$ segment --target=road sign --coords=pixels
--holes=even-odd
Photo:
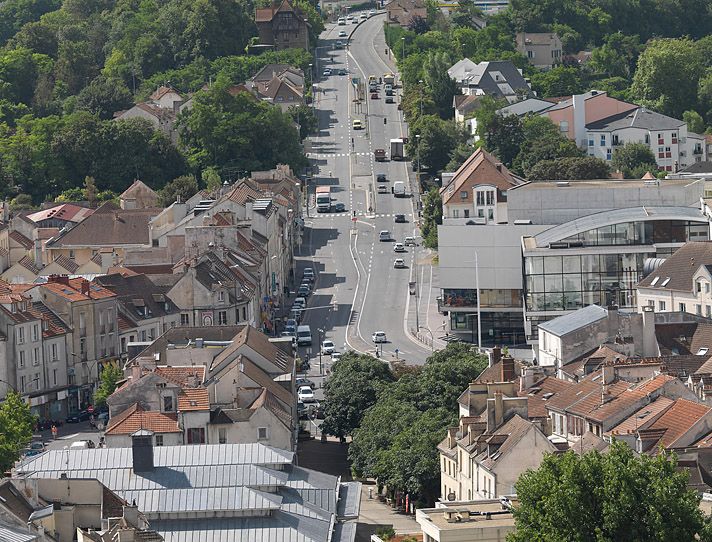
[[[351,220],[355,223],[358,220],[357,217],[353,216]]]

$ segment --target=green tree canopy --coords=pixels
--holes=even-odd
[[[614,442],[605,455],[594,450],[581,456],[569,451],[563,454],[547,454],[538,470],[523,473],[515,486],[520,504],[514,511],[516,531],[508,535],[507,542],[558,541],[591,542],[646,541],[655,542],[664,540],[693,541],[705,528],[705,519],[699,508],[700,497],[687,486],[688,473],[676,470],[677,458],[666,453],[650,456],[643,454],[637,457],[625,443]]]
[[[705,129],[705,125],[704,120],[701,115],[694,110],[689,110],[684,112],[682,118],[687,125],[688,131],[700,134],[704,133]]]
[[[515,171],[526,176],[535,165],[544,160],[554,160],[567,157],[582,157],[583,153],[573,141],[562,135],[558,128],[549,118],[544,116],[530,115],[523,120],[522,127],[523,141],[519,151],[512,165]]]
[[[94,394],[94,405],[100,407],[104,406],[106,403],[106,399],[116,390],[118,382],[124,379],[123,371],[117,366],[109,364],[103,369],[101,373],[99,386]]]
[[[359,425],[366,410],[376,402],[377,395],[383,386],[392,381],[393,377],[388,367],[384,362],[369,355],[360,355],[348,352],[334,365],[332,374],[324,386],[325,408],[325,417],[322,429],[324,433],[340,437],[351,435]]]
[[[437,187],[432,187],[423,197],[423,204],[421,230],[421,235],[423,239],[423,245],[432,249],[437,249],[438,243],[437,230],[437,226],[442,224],[442,213],[443,215],[442,200]]]
[[[583,92],[584,88],[583,80],[578,68],[572,67],[556,66],[549,70],[535,73],[531,77],[532,87],[540,97],[548,97],[567,96]]]
[[[0,405],[0,470],[5,473],[20,456],[21,452],[31,441],[36,420],[30,411],[29,405],[21,399],[20,395],[11,390]]]
[[[528,180],[532,181],[539,180],[576,180],[607,179],[610,175],[610,166],[603,160],[589,156],[582,157],[566,157],[554,160],[542,160],[529,169]]]
[[[79,93],[77,97],[77,108],[87,111],[97,115],[102,119],[111,119],[114,113],[129,108],[133,103],[133,97],[123,81],[118,79],[110,79],[101,75],[96,78]]]
[[[443,170],[449,161],[451,151],[465,138],[462,131],[453,120],[443,120],[435,115],[424,115],[412,125],[406,151],[409,157],[415,159],[419,156],[422,169],[435,173]]]
[[[448,54],[443,52],[436,52],[428,55],[424,64],[424,81],[427,91],[434,103],[438,113],[443,120],[450,120],[453,115],[453,96],[459,93],[456,82],[449,77],[448,70],[452,63]]]
[[[196,180],[193,175],[184,175],[174,179],[165,185],[159,192],[161,203],[165,207],[169,206],[179,198],[184,202],[198,192],[199,188]]]
[[[656,172],[658,168],[655,157],[648,145],[641,143],[626,143],[623,147],[615,148],[611,162],[613,168],[622,172],[626,178],[641,178],[640,170],[644,170],[643,174],[647,171]]]

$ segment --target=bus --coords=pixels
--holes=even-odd
[[[318,186],[316,189],[316,198],[317,212],[327,212],[327,213],[331,211],[331,186]]]

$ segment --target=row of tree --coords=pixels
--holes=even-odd
[[[353,436],[348,453],[356,476],[376,478],[380,486],[387,486],[390,492],[408,493],[414,502],[432,503],[439,493],[439,465],[437,445],[445,436],[445,429],[457,422],[457,398],[467,386],[487,365],[486,357],[474,354],[469,344],[450,344],[446,349],[433,354],[422,367],[409,366],[394,373],[380,360],[367,355],[346,354],[337,363],[325,387],[325,419],[322,428],[325,433],[342,437]]]

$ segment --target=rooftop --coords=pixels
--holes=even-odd
[[[638,128],[646,130],[675,130],[685,125],[685,122],[650,110],[644,107],[640,107],[632,111],[628,111],[611,116],[601,120],[590,123],[586,126],[588,130],[599,131],[599,130],[612,131],[628,128]]]
[[[36,223],[51,219],[56,219],[76,223],[80,222],[95,211],[92,209],[69,203],[65,203],[27,215],[27,218]]]
[[[589,305],[568,314],[554,318],[540,324],[539,328],[553,335],[560,337],[586,327],[596,322],[607,318],[608,314],[608,310],[597,305]]]
[[[694,287],[693,278],[701,266],[712,266],[712,241],[705,242],[687,242],[663,262],[660,266],[639,282],[638,287],[667,291],[674,290],[692,292]]]

